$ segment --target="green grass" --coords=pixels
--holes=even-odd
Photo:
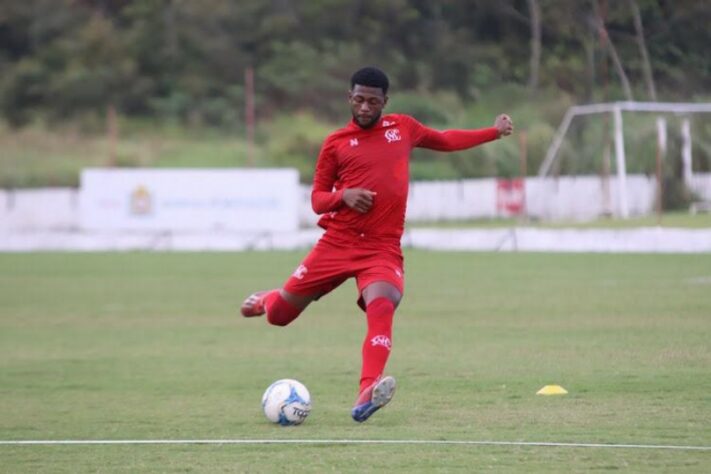
[[[0,147],[3,151],[0,157],[0,187],[15,188],[50,186],[78,186],[81,169],[89,167],[104,167],[110,165],[110,145],[106,135],[81,132],[76,126],[50,130],[39,126],[16,130],[12,130],[0,124]],[[116,146],[115,165],[121,167],[192,167],[215,168],[246,166],[248,158],[248,149],[245,141],[232,135],[204,130],[165,130],[149,126],[144,129],[140,128],[138,123],[127,123],[128,130],[123,130]],[[255,154],[263,153],[257,148]]]
[[[237,318],[237,305],[250,291],[280,284],[302,257],[300,252],[201,254],[0,254],[0,440],[45,439],[425,439],[619,443],[711,446],[711,255],[623,255],[436,253],[408,251],[406,296],[396,316],[394,349],[388,371],[398,378],[399,388],[393,403],[362,426],[349,420],[349,408],[355,396],[364,319],[354,304],[356,293],[351,281],[313,306],[289,328],[272,328],[263,321]],[[141,446],[0,446],[1,472],[572,472],[595,470],[621,470],[637,472],[709,472],[711,452],[574,448],[408,445]],[[310,388],[315,409],[302,427],[283,428],[267,423],[258,404],[264,388],[281,376],[298,378]],[[559,383],[571,392],[567,396],[543,397],[534,395],[541,385]]]

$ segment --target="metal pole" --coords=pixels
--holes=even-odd
[[[522,187],[521,191],[522,195],[521,199],[522,205],[520,216],[520,220],[527,221],[528,211],[527,212],[526,191],[527,169],[527,153],[528,149],[527,140],[527,134],[526,130],[522,130],[519,134],[520,170],[521,183]]]
[[[614,125],[614,134],[617,174],[619,214],[623,219],[627,219],[629,216],[627,193],[626,172],[626,162],[624,146],[623,127],[621,108],[617,106],[613,109]]]
[[[254,166],[254,136],[255,122],[254,99],[254,72],[251,66],[245,70],[245,117],[247,136],[247,163],[250,167]]]
[[[693,172],[692,171],[692,159],[691,138],[690,121],[688,117],[682,120],[681,134],[682,136],[682,153],[683,175],[683,180],[687,189],[691,189]]]
[[[666,119],[663,117],[657,117],[656,123],[657,127],[657,137],[656,170],[657,192],[656,201],[657,223],[659,225],[661,224],[663,201],[663,161],[666,154],[667,142],[667,138]]]

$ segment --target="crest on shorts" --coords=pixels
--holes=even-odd
[[[308,272],[308,268],[304,265],[302,264],[301,263],[293,273],[292,276],[293,276],[297,279],[302,280],[307,272]]]

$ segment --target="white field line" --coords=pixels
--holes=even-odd
[[[488,441],[458,440],[378,440],[356,439],[227,439],[145,439],[143,440],[0,440],[0,446],[35,445],[47,446],[52,445],[186,445],[190,444],[203,445],[250,445],[289,444],[322,445],[333,444],[344,445],[348,444],[391,445],[459,445],[492,446],[545,447],[594,448],[637,449],[698,451],[711,451],[711,446],[660,445],[642,444],[586,443],[551,442]]]

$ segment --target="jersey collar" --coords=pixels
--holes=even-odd
[[[397,118],[394,114],[389,114],[384,116],[381,116],[377,124],[371,128],[365,129],[361,128],[355,120],[356,119],[352,118],[347,126],[347,128],[352,130],[367,131],[375,130],[385,128],[397,124]]]

